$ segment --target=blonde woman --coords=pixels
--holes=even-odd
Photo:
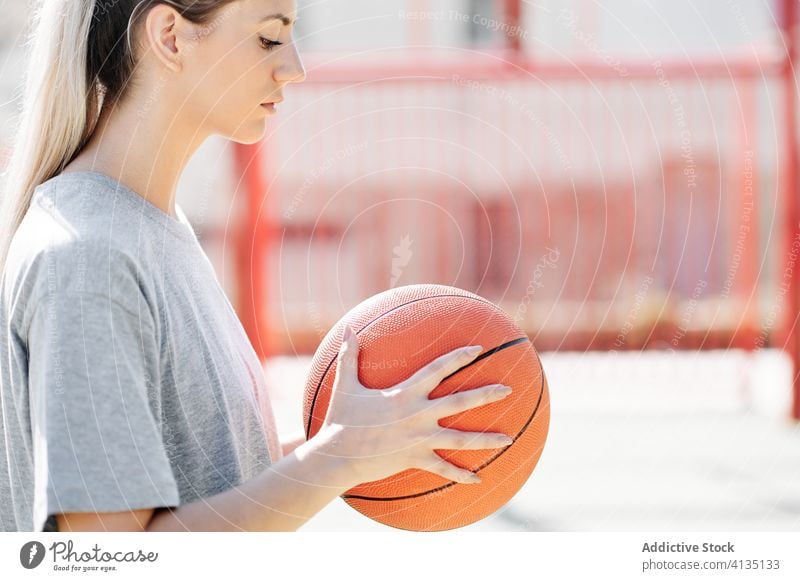
[[[440,428],[437,419],[505,397],[494,385],[430,402],[427,396],[444,377],[473,360],[482,348],[456,350],[434,361],[391,390],[369,390],[358,384],[358,342],[352,330],[346,330],[330,409],[321,430],[314,438],[279,441],[268,402],[256,402],[264,381],[260,363],[174,195],[185,163],[208,136],[216,134],[244,144],[258,141],[289,84],[304,81],[305,72],[292,39],[296,5],[290,0],[44,0],[38,7],[20,124],[3,196],[2,285],[0,296],[0,530],[125,531],[294,531],[347,488],[416,466],[457,482],[476,482],[477,476],[441,459],[433,450],[493,448],[509,444],[504,434],[465,433]]]

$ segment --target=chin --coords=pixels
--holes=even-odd
[[[265,134],[265,125],[262,121],[261,127],[255,130],[243,131],[242,128],[237,132],[231,135],[228,135],[227,138],[232,141],[244,145],[250,145],[255,144],[261,141]]]
[[[249,138],[241,138],[237,137],[231,139],[235,142],[244,145],[252,145],[257,143],[261,141],[263,134],[257,137]]]
[[[217,134],[233,142],[244,145],[251,145],[257,143],[263,139],[266,133],[266,117],[262,112],[258,115],[253,115],[242,118],[241,117],[234,119],[229,118],[224,120],[224,122],[216,124]]]

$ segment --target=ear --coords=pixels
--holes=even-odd
[[[173,7],[166,4],[157,4],[149,10],[144,22],[143,37],[145,49],[150,51],[160,62],[170,70],[177,72],[181,72],[186,49],[186,41],[190,36],[191,23],[181,16]]]

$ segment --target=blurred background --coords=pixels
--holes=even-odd
[[[179,198],[265,366],[279,428],[286,433],[302,429],[302,392],[310,359],[323,336],[345,312],[373,294],[406,284],[439,283],[471,290],[499,305],[527,332],[541,354],[552,397],[550,436],[537,469],[517,496],[494,515],[464,530],[800,530],[800,391],[796,388],[800,221],[797,175],[796,0],[439,0],[301,0],[295,36],[308,73],[306,83],[290,86],[262,144],[246,147],[211,138],[192,160],[181,182]],[[0,161],[13,136],[25,63],[24,39],[31,14],[27,2],[0,1]],[[338,498],[302,530],[394,530],[362,517]]]

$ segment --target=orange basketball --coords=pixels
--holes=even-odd
[[[476,359],[441,382],[428,396],[432,399],[494,383],[507,384],[514,392],[506,398],[439,420],[439,426],[464,431],[502,432],[512,436],[514,441],[509,447],[483,450],[435,450],[442,458],[481,476],[479,484],[458,483],[421,469],[406,470],[378,481],[362,483],[348,490],[342,497],[350,506],[371,519],[399,529],[422,531],[448,530],[471,524],[493,513],[510,499],[529,478],[541,455],[548,431],[550,411],[548,386],[536,351],[526,335],[507,314],[486,299],[465,290],[441,285],[422,284],[396,288],[373,296],[349,311],[327,334],[315,354],[305,388],[304,421],[307,439],[315,435],[325,419],[335,377],[337,361],[344,325],[349,324],[356,332],[359,344],[359,380],[366,388],[381,389],[392,387],[438,357],[463,346],[481,344],[485,350]]]

